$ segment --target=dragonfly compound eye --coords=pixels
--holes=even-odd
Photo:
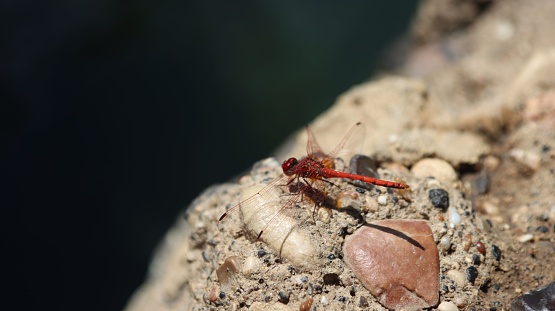
[[[290,176],[294,174],[294,168],[295,166],[298,162],[296,158],[290,158],[286,160],[285,160],[282,165],[282,169],[285,175]]]

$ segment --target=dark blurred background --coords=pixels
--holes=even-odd
[[[384,49],[407,30],[417,3],[403,1],[357,1],[343,2],[317,1],[175,1],[157,0],[126,1],[120,0],[38,1],[13,0],[0,2],[0,66],[2,211],[2,257],[6,260],[4,282],[11,290],[3,295],[21,309],[121,310],[132,293],[143,281],[152,252],[166,231],[194,198],[209,185],[224,182],[245,170],[254,162],[269,155],[286,137],[330,106],[338,95],[354,85],[370,78]]]

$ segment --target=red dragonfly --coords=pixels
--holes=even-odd
[[[409,188],[408,184],[390,181],[340,171],[335,169],[335,161],[339,153],[345,151],[345,147],[352,144],[360,143],[364,135],[364,127],[359,121],[345,136],[336,148],[328,154],[324,153],[317,144],[314,136],[310,130],[306,128],[308,137],[307,144],[307,156],[299,160],[293,157],[286,160],[281,164],[284,175],[273,180],[261,190],[226,211],[219,219],[221,221],[239,207],[250,209],[255,208],[251,214],[256,215],[263,206],[262,202],[268,201],[276,195],[276,188],[285,186],[292,196],[278,211],[271,213],[270,217],[265,217],[264,224],[258,236],[259,239],[267,226],[283,212],[290,210],[306,197],[313,201],[317,205],[321,205],[324,200],[324,191],[318,188],[322,181],[326,182],[331,178],[342,178],[360,181],[380,186],[399,189]]]

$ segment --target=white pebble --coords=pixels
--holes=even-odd
[[[446,274],[447,276],[457,284],[457,286],[462,288],[465,284],[465,276],[462,272],[455,270],[449,270]]]
[[[450,237],[444,236],[440,239],[440,245],[442,249],[446,251],[450,249],[451,245]]]
[[[535,171],[539,168],[541,160],[541,156],[536,152],[523,150],[521,149],[513,149],[509,151],[509,155],[515,160],[529,169],[533,171]]]
[[[381,205],[386,205],[387,203],[387,196],[385,195],[380,195],[378,198],[378,203]]]
[[[534,236],[531,234],[525,234],[520,236],[516,239],[520,242],[525,243],[533,239]]]
[[[462,219],[461,216],[454,207],[450,207],[449,210],[449,220],[452,225],[455,225],[460,223]]]
[[[321,302],[322,304],[326,304],[327,302],[327,298],[324,296],[321,297]]]
[[[253,256],[250,256],[245,259],[242,270],[243,275],[247,276],[257,271],[258,270],[259,262],[257,258]]]
[[[448,301],[444,301],[440,303],[437,309],[437,310],[442,311],[457,311],[459,310],[457,306],[452,302]]]

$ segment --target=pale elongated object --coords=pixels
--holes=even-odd
[[[304,269],[311,269],[313,260],[316,258],[316,250],[306,232],[297,225],[297,221],[288,216],[287,213],[280,212],[283,203],[280,200],[280,196],[278,192],[272,192],[272,198],[267,197],[263,198],[257,195],[263,187],[261,184],[247,189],[242,192],[240,209],[245,228],[252,236],[257,237],[263,231],[265,232],[259,238],[283,257],[291,261],[296,267]],[[246,200],[254,196],[254,199]],[[244,204],[248,201],[248,205]]]

